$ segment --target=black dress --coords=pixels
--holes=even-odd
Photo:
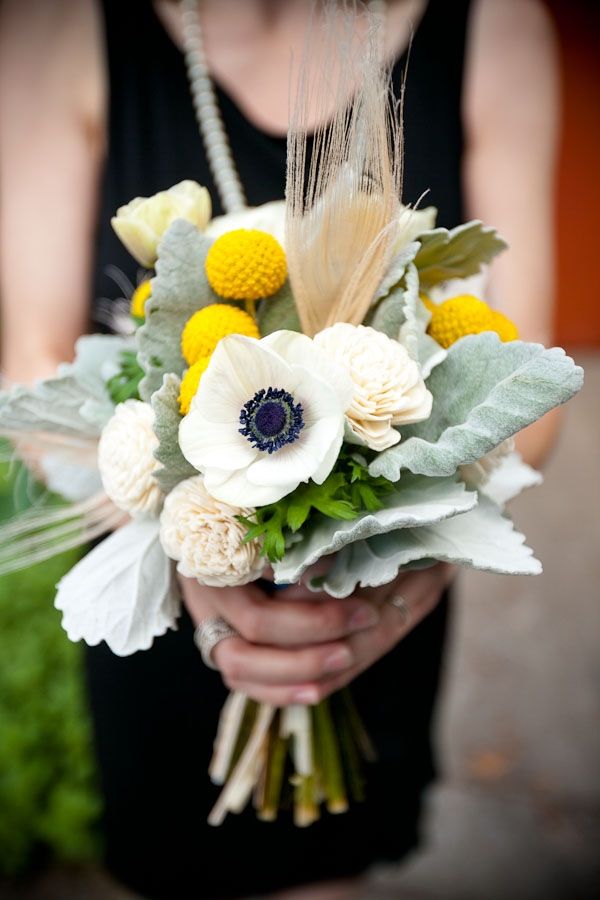
[[[104,645],[87,650],[87,667],[97,755],[105,801],[106,864],[116,877],[146,897],[168,900],[250,896],[309,882],[358,874],[375,861],[401,859],[417,842],[422,793],[434,775],[430,729],[440,670],[447,614],[445,601],[395,649],[354,682],[354,694],[379,754],[379,761],[368,770],[367,801],[338,816],[327,815],[308,829],[296,829],[285,814],[276,824],[258,822],[251,808],[217,829],[206,826],[206,817],[217,795],[206,774],[219,713],[227,693],[218,674],[204,667],[192,642],[192,624],[184,612],[178,630],[156,640],[151,650],[120,659]],[[149,0],[105,0],[106,40],[110,79],[109,151],[103,180],[94,297],[109,297],[119,293],[105,269],[115,264],[135,282],[136,266],[111,231],[109,221],[116,208],[138,195],[146,197],[187,177],[209,187],[216,213],[221,212],[194,117],[182,55],[166,34]],[[460,100],[468,0],[430,0],[413,40],[405,100],[405,201],[414,201],[429,188],[427,202],[439,207],[439,223],[450,227],[462,221],[460,173],[462,142]],[[251,206],[283,197],[285,173],[285,140],[266,134],[248,122],[226,92],[216,90],[235,160]],[[399,88],[404,61],[395,66],[394,78]]]

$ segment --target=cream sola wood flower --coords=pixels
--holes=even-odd
[[[256,510],[246,507],[234,507],[213,498],[206,490],[201,475],[184,480],[176,486],[166,498],[160,521],[160,540],[166,555],[178,562],[177,568],[182,575],[195,578],[202,584],[213,586],[232,586],[245,584],[260,577],[264,564],[261,540],[244,541],[246,529],[235,516],[250,517]]]
[[[381,451],[399,442],[400,434],[394,426],[422,421],[430,416],[433,396],[427,389],[417,364],[402,345],[371,327],[339,323],[318,333],[314,339],[315,345],[327,355],[328,359],[346,367],[352,380],[354,394],[346,411],[349,428],[358,441],[377,451]]]
[[[207,189],[190,180],[185,180],[148,198],[137,197],[117,210],[117,214],[111,220],[112,227],[122,242],[135,259],[143,266],[150,268],[156,263],[158,245],[164,233],[174,220],[180,218],[190,221],[201,230],[205,229],[211,217],[211,200]]]
[[[183,454],[193,466],[204,474],[204,487],[215,498],[233,505],[260,506],[275,502],[309,479],[321,484],[335,465],[342,443],[344,430],[344,413],[352,395],[352,384],[342,368],[331,364],[308,337],[292,332],[280,331],[260,340],[239,335],[229,335],[220,341],[202,378],[188,414],[180,424],[179,440]]]
[[[154,412],[150,405],[137,400],[130,399],[116,407],[114,414],[103,429],[98,446],[98,464],[105,492],[117,507],[133,516],[155,516],[161,507],[163,495],[153,474],[157,467],[157,462],[153,454],[159,442],[153,430]]]

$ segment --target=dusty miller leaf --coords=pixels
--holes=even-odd
[[[172,580],[172,563],[163,551],[159,539],[159,522],[155,519],[135,519],[116,531],[90,551],[59,583],[55,603],[56,608],[63,612],[62,625],[72,641],[84,640],[90,647],[105,641],[116,656],[125,656],[150,647],[154,638],[163,634],[170,628],[174,628],[180,607],[180,601]]]
[[[172,373],[164,374],[162,387],[152,395],[151,404],[155,413],[154,430],[160,444],[153,454],[161,466],[154,474],[161,489],[165,494],[170,492],[175,486],[185,479],[198,474],[194,467],[185,459],[179,446],[178,435],[181,418],[178,399],[180,386],[180,379]]]
[[[502,514],[501,509],[489,499],[480,496],[479,505],[462,515],[419,528],[408,528],[377,536],[345,547],[335,560],[324,581],[319,580],[319,588],[336,597],[347,597],[359,586],[366,587],[383,585],[392,581],[401,569],[429,564],[431,560],[444,561],[464,566],[502,574],[534,575],[541,573],[541,564],[533,556],[532,550],[524,544],[525,537],[515,530],[512,522]]]
[[[453,278],[466,278],[479,272],[483,264],[489,263],[496,255],[508,246],[492,227],[484,226],[478,219],[450,229],[437,228],[419,235],[420,249],[415,258],[415,264],[419,272],[420,284],[426,289]]]
[[[140,397],[147,402],[153,393],[161,387],[163,375],[169,371],[181,376],[186,365],[180,351],[180,339],[185,322],[194,312],[219,299],[209,286],[204,269],[205,258],[212,241],[198,230],[192,223],[179,219],[170,226],[159,245],[155,277],[152,281],[152,295],[146,306],[146,321],[137,331],[139,361],[146,374],[139,385]]]
[[[371,474],[384,476],[393,481],[399,480],[402,469],[431,476],[451,476],[459,466],[476,462],[511,436],[538,419],[551,409],[569,400],[582,387],[583,371],[559,348],[545,349],[542,345],[517,341],[503,343],[494,332],[464,337],[451,347],[445,360],[432,371],[427,385],[434,398],[431,417],[424,422],[403,427],[401,443],[381,453],[370,466]]]
[[[389,294],[372,309],[365,323],[403,344],[411,355],[418,361],[423,379],[427,379],[433,368],[444,360],[446,352],[427,332],[431,314],[420,299],[418,275],[414,265],[410,263],[401,282],[391,290]]]
[[[273,566],[276,583],[295,583],[304,571],[324,556],[337,552],[348,544],[388,531],[436,522],[448,517],[459,515],[471,509],[477,501],[477,493],[467,491],[464,484],[453,479],[413,478],[408,477],[402,481],[400,489],[383,498],[383,508],[377,512],[364,514],[352,521],[321,520],[306,532],[302,540],[288,549],[283,560]]]
[[[260,303],[257,316],[260,333],[262,337],[279,330],[288,330],[298,332],[302,331],[296,306],[289,281],[286,281],[280,290],[273,296],[264,300]]]
[[[541,484],[543,480],[542,474],[525,463],[518,452],[513,452],[503,458],[497,468],[492,471],[488,478],[479,489],[479,492],[484,494],[501,507],[516,497],[524,490]]]
[[[40,432],[44,431],[62,435],[96,437],[113,413],[114,407],[105,382],[105,372],[115,365],[122,351],[130,347],[132,343],[121,336],[105,335],[82,336],[76,343],[76,356],[73,362],[60,365],[56,376],[39,382],[31,386],[16,385],[10,390],[0,394],[0,431]]]
[[[412,263],[421,246],[418,241],[411,241],[400,249],[393,258],[375,294],[374,301],[377,302],[380,298],[384,298],[398,286],[404,275],[409,264]]]
[[[385,298],[379,301],[370,311],[365,320],[364,324],[382,332],[392,339],[398,340],[401,327],[405,320],[404,307],[404,284],[399,284],[390,291]]]

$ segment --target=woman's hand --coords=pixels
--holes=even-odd
[[[292,704],[313,704],[346,685],[390,650],[437,605],[442,593],[453,577],[453,567],[441,563],[429,569],[403,574],[393,582],[380,588],[364,590],[359,594],[338,601],[325,594],[311,592],[303,585],[294,585],[272,598],[252,584],[237,588],[207,588],[190,579],[181,579],[185,603],[196,625],[210,616],[220,616],[239,632],[238,636],[222,640],[213,650],[212,657],[229,689],[241,691],[256,700],[280,706]],[[400,595],[403,601],[398,608],[388,601]]]

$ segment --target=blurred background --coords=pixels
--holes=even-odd
[[[598,289],[598,212],[600,208],[600,15],[594,2],[547,0],[557,24],[562,60],[563,118],[556,229],[559,284],[555,337],[586,369],[585,389],[569,406],[561,440],[545,472],[545,485],[514,502],[514,518],[545,565],[542,577],[505,579],[477,572],[462,576],[456,595],[444,685],[437,723],[442,776],[429,795],[423,848],[400,869],[386,868],[374,873],[364,897],[445,900],[536,900],[587,900],[600,895],[600,483],[598,460],[600,441],[600,293]],[[101,809],[90,748],[90,731],[83,691],[80,648],[67,642],[52,604],[53,586],[74,561],[70,555],[0,580],[0,898],[123,900],[131,896],[110,884],[99,870],[97,824]],[[30,501],[29,488],[21,470],[0,461],[0,520]],[[0,447],[0,458],[8,459],[7,448]]]

